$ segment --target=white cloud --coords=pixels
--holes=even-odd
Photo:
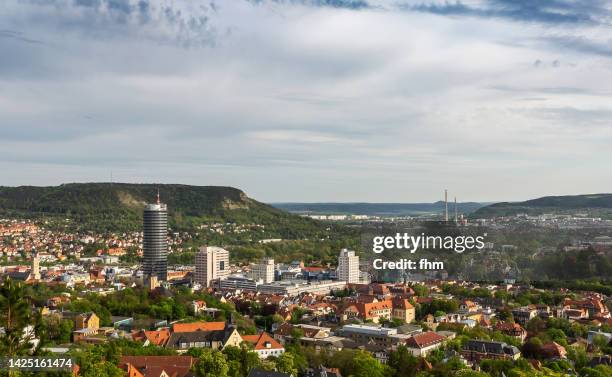
[[[600,174],[601,162],[610,159],[612,105],[609,78],[612,54],[606,55],[606,24],[579,23],[523,22],[515,17],[443,15],[400,9],[391,2],[368,3],[373,7],[358,10],[322,2],[275,1],[151,2],[143,9],[135,2],[114,2],[128,6],[110,7],[106,1],[93,2],[95,6],[78,6],[67,0],[46,3],[8,1],[0,5],[0,52],[0,158],[4,184],[52,184],[70,181],[107,180],[112,169],[116,180],[236,185],[260,200],[363,201],[421,201],[438,199],[435,193],[447,186],[466,200],[513,200],[549,194],[608,191],[612,180]],[[489,6],[480,2],[465,4],[471,7]],[[567,179],[580,176],[580,183]]]

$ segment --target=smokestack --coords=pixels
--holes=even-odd
[[[455,195],[454,200],[454,220],[456,224],[458,220],[457,203],[457,199]]]
[[[448,222],[448,193],[446,188],[445,191],[445,222]]]

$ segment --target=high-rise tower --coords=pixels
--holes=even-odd
[[[167,253],[168,249],[167,240],[167,205],[160,202],[159,193],[155,204],[149,204],[145,207],[143,219],[144,230],[143,239],[143,249],[144,255],[143,272],[145,279],[155,275],[159,281],[167,281]]]
[[[347,249],[342,249],[339,256],[338,260],[338,264],[337,273],[338,280],[345,281],[348,283],[359,283],[359,277],[360,273],[359,266],[359,256],[356,255],[355,252]]]

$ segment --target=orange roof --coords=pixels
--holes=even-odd
[[[133,339],[143,341],[146,339],[151,343],[158,346],[163,346],[166,342],[170,336],[170,332],[168,328],[164,328],[157,331],[148,331],[142,330],[132,335]]]
[[[216,331],[225,329],[225,322],[195,322],[193,323],[177,323],[173,325],[173,332],[183,332],[204,331]]]
[[[279,342],[274,339],[268,334],[264,332],[258,335],[242,335],[243,340],[254,345],[254,350],[275,349],[282,349],[284,348]]]

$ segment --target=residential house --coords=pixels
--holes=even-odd
[[[534,308],[528,306],[527,307],[523,307],[512,310],[512,314],[515,321],[523,326],[527,326],[525,325],[532,319],[537,316],[538,311]]]
[[[87,329],[91,329],[96,330],[100,327],[100,320],[98,316],[93,312],[89,312],[87,313],[83,313],[76,315],[74,319],[75,323],[75,330]]]
[[[186,332],[173,332],[170,336],[165,346],[176,350],[180,353],[185,352],[190,348],[210,348],[216,350],[221,350],[228,346],[234,346],[238,347],[242,343],[243,339],[234,327],[227,327],[226,329],[220,330],[213,330],[209,331],[203,330],[198,330]]]
[[[481,360],[486,359],[517,360],[520,356],[520,351],[515,347],[502,342],[479,340],[472,339],[465,345],[461,353],[464,358],[470,362],[477,364],[479,364]]]
[[[555,342],[550,342],[552,343],[547,343],[543,345],[540,351],[542,355],[545,359],[565,359],[567,355],[566,349],[562,346]]]
[[[510,336],[520,340],[522,342],[526,339],[527,334],[526,330],[518,323],[503,322],[498,322],[494,327],[494,329],[501,332],[502,334]]]
[[[420,357],[425,357],[433,350],[441,347],[446,339],[447,338],[434,332],[423,332],[425,333],[416,334],[406,340],[406,346],[411,353],[415,356]]]
[[[241,337],[244,341],[253,345],[254,350],[262,360],[270,356],[278,356],[282,355],[285,351],[284,347],[267,333],[263,331],[261,334],[255,335],[245,335]]]
[[[416,311],[414,307],[409,300],[397,298],[392,300],[392,318],[401,320],[407,323],[411,323],[415,318]]]

